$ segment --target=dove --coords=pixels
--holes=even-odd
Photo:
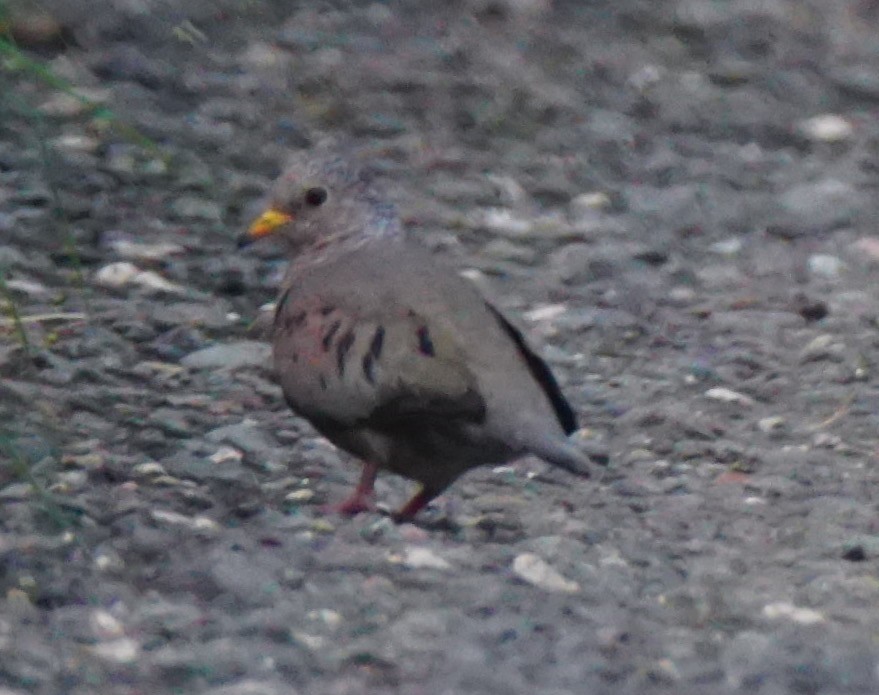
[[[374,485],[380,469],[420,483],[418,491],[393,517],[399,521],[410,520],[463,473],[480,465],[504,463],[529,454],[584,478],[590,475],[590,457],[567,438],[577,427],[577,418],[548,365],[533,350],[520,330],[455,270],[407,235],[394,206],[386,202],[365,169],[340,153],[312,151],[295,154],[271,189],[267,206],[238,241],[241,247],[271,235],[281,238],[289,254],[289,265],[277,299],[272,333],[274,366],[286,403],[330,442],[364,462],[358,485],[351,496],[328,510],[350,515],[375,508]]]

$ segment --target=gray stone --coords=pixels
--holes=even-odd
[[[187,355],[179,360],[182,365],[191,369],[225,369],[229,370],[245,367],[270,367],[271,348],[268,344],[254,341],[239,341],[234,343],[220,344],[198,350]]]

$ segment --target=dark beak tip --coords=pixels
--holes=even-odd
[[[238,249],[244,248],[250,245],[253,240],[249,234],[245,232],[238,236],[236,240],[236,245]]]

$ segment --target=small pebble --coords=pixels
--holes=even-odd
[[[115,262],[100,268],[95,274],[95,279],[98,284],[105,287],[120,288],[130,285],[135,285],[157,291],[178,294],[186,294],[186,289],[161,277],[157,272],[141,270],[131,263],[127,262]]]
[[[575,582],[565,578],[541,558],[533,553],[522,553],[515,558],[512,568],[514,573],[529,584],[551,592],[570,593],[576,593],[580,591],[580,586]]]
[[[211,531],[219,529],[218,524],[212,520],[206,517],[200,516],[191,517],[167,510],[162,510],[158,509],[151,512],[152,518],[156,521],[176,526],[184,526],[193,530],[206,531]]]
[[[771,416],[760,419],[757,424],[758,428],[761,432],[767,433],[779,430],[786,424],[785,418],[780,416]]]
[[[476,213],[474,217],[474,225],[494,232],[516,238],[530,235],[533,229],[532,221],[516,214],[512,210],[501,208],[487,208]]]
[[[95,610],[90,617],[90,622],[94,633],[97,638],[103,640],[116,639],[124,635],[124,629],[120,621],[114,616],[106,610]]]
[[[396,563],[400,563],[407,567],[415,569],[423,569],[421,568],[444,570],[451,569],[451,565],[444,559],[436,554],[428,548],[420,547],[412,547],[405,550],[402,557],[396,554],[389,557],[390,561]]]
[[[717,242],[711,245],[710,250],[717,254],[727,256],[733,256],[739,253],[743,247],[743,243],[741,239],[737,237],[727,239]]]
[[[290,492],[286,495],[284,499],[291,502],[298,503],[306,503],[310,501],[314,498],[315,494],[312,490],[305,489],[301,489]]]
[[[127,637],[121,638],[97,644],[89,648],[91,652],[101,659],[121,664],[131,663],[135,661],[139,655],[140,651],[140,645],[134,640]]]
[[[778,602],[769,604],[763,607],[763,615],[768,618],[774,620],[779,620],[786,619],[802,625],[811,625],[825,622],[825,616],[821,613],[812,609],[808,608],[799,607],[787,602]]]
[[[735,403],[744,406],[750,406],[754,405],[754,400],[746,395],[724,387],[715,387],[705,392],[705,396],[711,399],[729,403]]]
[[[798,129],[804,136],[813,141],[828,142],[840,142],[851,138],[854,133],[854,129],[850,121],[837,114],[821,114],[803,120],[798,123]]]
[[[867,554],[863,545],[858,544],[847,547],[842,554],[842,558],[851,562],[864,562],[867,558]]]
[[[75,134],[67,134],[52,139],[51,144],[57,149],[69,152],[78,152],[95,153],[101,145],[100,141],[94,138],[85,135]]]
[[[523,317],[528,321],[534,322],[547,321],[551,320],[565,313],[568,308],[566,304],[545,304],[538,306],[531,310],[524,313]]]
[[[845,264],[842,260],[835,256],[827,254],[814,254],[808,258],[808,267],[812,275],[828,279],[832,279],[838,277],[845,268]]]
[[[191,369],[235,369],[250,366],[268,366],[270,363],[271,347],[265,343],[254,341],[239,341],[210,346],[190,353],[182,358],[179,362],[184,366]]]
[[[571,207],[577,210],[583,211],[604,210],[611,206],[611,200],[609,196],[602,192],[591,192],[578,195],[571,200]]]
[[[239,450],[229,446],[222,446],[213,454],[209,458],[212,462],[217,464],[229,461],[233,461],[237,462],[242,460],[244,454]]]

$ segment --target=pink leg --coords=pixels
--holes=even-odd
[[[374,508],[373,498],[375,481],[378,473],[378,465],[373,463],[364,463],[360,479],[353,493],[343,501],[339,503],[325,505],[320,509],[325,513],[336,513],[348,516],[352,516],[364,511],[368,511]]]
[[[417,513],[427,505],[430,501],[436,497],[438,493],[422,488],[397,512],[393,515],[393,519],[398,523],[413,520]]]

